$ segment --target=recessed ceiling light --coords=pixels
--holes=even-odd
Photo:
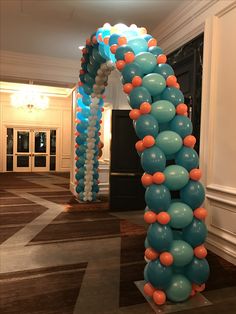
[[[81,50],[86,47],[84,46],[79,46],[78,48]]]

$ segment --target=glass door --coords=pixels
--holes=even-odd
[[[49,160],[50,154],[49,150],[50,146],[50,131],[48,130],[33,130],[32,133],[32,171],[36,172],[41,171],[49,171]]]
[[[14,144],[13,167],[13,171],[20,172],[26,172],[31,171],[32,156],[31,149],[31,130],[14,129]]]

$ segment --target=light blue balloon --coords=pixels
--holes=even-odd
[[[164,123],[168,122],[174,118],[175,114],[175,109],[174,105],[170,102],[165,100],[160,100],[153,103],[152,104],[151,114],[154,116],[159,123]]]
[[[176,115],[172,121],[170,123],[170,129],[175,132],[177,133],[183,138],[191,134],[193,129],[192,123],[190,119],[188,117],[180,115]]]
[[[185,276],[180,274],[176,274],[175,276],[174,274],[169,285],[165,292],[166,292],[168,299],[173,302],[182,302],[188,299],[190,296],[192,290],[192,286],[190,282]]]
[[[169,206],[168,212],[171,218],[169,225],[173,228],[179,229],[187,227],[192,221],[193,219],[193,212],[191,208],[186,204],[181,202],[173,202],[175,203],[171,203],[170,208]]]
[[[141,164],[144,171],[150,174],[152,174],[159,171],[164,171],[166,164],[166,159],[164,153],[155,145],[152,147],[144,150],[144,151],[141,155]]]
[[[205,193],[203,185],[199,182],[190,180],[186,186],[180,191],[180,196],[182,201],[187,204],[193,209],[197,208],[197,207],[201,206],[205,198]]]
[[[154,71],[154,72],[159,74],[163,76],[166,80],[168,76],[173,75],[174,75],[174,71],[170,65],[168,64],[159,64],[155,66]]]
[[[155,118],[151,115],[150,114],[146,114],[140,116],[135,123],[135,129],[137,136],[141,139],[142,139],[147,135],[151,135],[154,137],[156,137],[158,133],[158,123]]]
[[[147,277],[152,285],[156,288],[161,289],[165,289],[170,283],[172,278],[173,272],[171,267],[166,267],[161,264],[159,260],[155,260],[148,263],[147,270]]]
[[[173,240],[173,236],[171,228],[167,225],[162,225],[158,223],[154,223],[149,226],[147,233],[148,243],[149,241],[150,246],[158,252],[168,251],[171,246]]]
[[[174,106],[176,106],[181,103],[184,103],[184,96],[182,92],[178,89],[173,87],[167,87],[163,92],[161,95],[161,96],[163,100],[167,100],[173,103]]]
[[[128,40],[128,44],[133,50],[135,54],[136,55],[140,53],[145,52],[148,50],[148,45],[145,39],[141,38],[137,37],[139,38],[132,38]]]
[[[189,174],[185,168],[181,166],[177,165],[170,165],[169,167],[168,165],[164,171],[165,179],[165,184],[169,190],[170,189],[172,191],[176,191],[183,188],[188,182],[189,180]]]
[[[137,55],[136,54],[135,63],[139,65],[141,70],[143,74],[147,74],[151,73],[156,65],[156,56],[149,52],[142,52]]]
[[[175,132],[171,131],[164,131],[159,133],[156,139],[156,145],[167,155],[175,154],[176,153],[181,149],[182,145],[182,140],[180,136]]]
[[[186,271],[186,275],[191,282],[196,284],[199,285],[203,284],[204,283],[208,280],[210,272],[210,270],[209,265],[206,259],[199,259],[195,257],[194,258],[190,264],[190,265],[187,266]]]
[[[193,254],[193,249],[186,241],[180,240],[174,240],[171,245],[170,250],[169,250],[173,257],[174,261],[173,265],[176,266],[180,266],[182,267],[190,263],[193,257],[194,253]]]
[[[190,225],[183,229],[183,239],[188,242],[191,246],[195,248],[197,246],[201,245],[205,241],[207,234],[207,229],[204,223],[203,222],[199,220],[194,218]]]
[[[129,100],[130,106],[134,109],[139,109],[141,104],[144,102],[146,102],[151,103],[152,99],[151,100],[151,96],[147,89],[144,87],[140,86],[133,89],[130,93],[128,98]]]
[[[171,196],[169,190],[163,185],[157,185],[153,184],[148,187],[147,188],[145,192],[145,199],[146,203],[150,210],[154,211],[154,212],[158,213],[162,211],[167,211],[170,205],[171,200]]]
[[[166,86],[166,83],[164,77],[156,73],[151,73],[143,77],[142,85],[147,88],[147,89],[152,96],[154,96],[158,95],[162,93]]]
[[[199,158],[197,153],[194,149],[187,147],[182,147],[175,157],[175,161],[176,163],[177,164],[184,167],[185,169],[189,171],[193,169],[194,168],[198,168],[199,164]],[[162,125],[159,125],[159,129],[161,126]]]

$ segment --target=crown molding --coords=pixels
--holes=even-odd
[[[78,70],[80,66],[79,60],[74,60],[59,58],[54,58],[46,56],[21,53],[3,50],[0,51],[1,73],[1,77],[13,78],[20,79],[18,78],[26,79],[39,80],[47,82],[59,83],[72,84],[76,83],[78,79]]]

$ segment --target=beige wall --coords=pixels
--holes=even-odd
[[[6,171],[6,127],[24,127],[37,128],[37,127],[44,128],[53,128],[57,129],[57,152],[58,150],[57,159],[57,171],[69,171],[70,167],[71,159],[70,155],[71,149],[71,96],[67,97],[49,97],[49,108],[44,111],[36,111],[28,112],[27,110],[17,109],[11,106],[10,101],[10,93],[5,93],[1,92],[0,95],[0,172]]]

